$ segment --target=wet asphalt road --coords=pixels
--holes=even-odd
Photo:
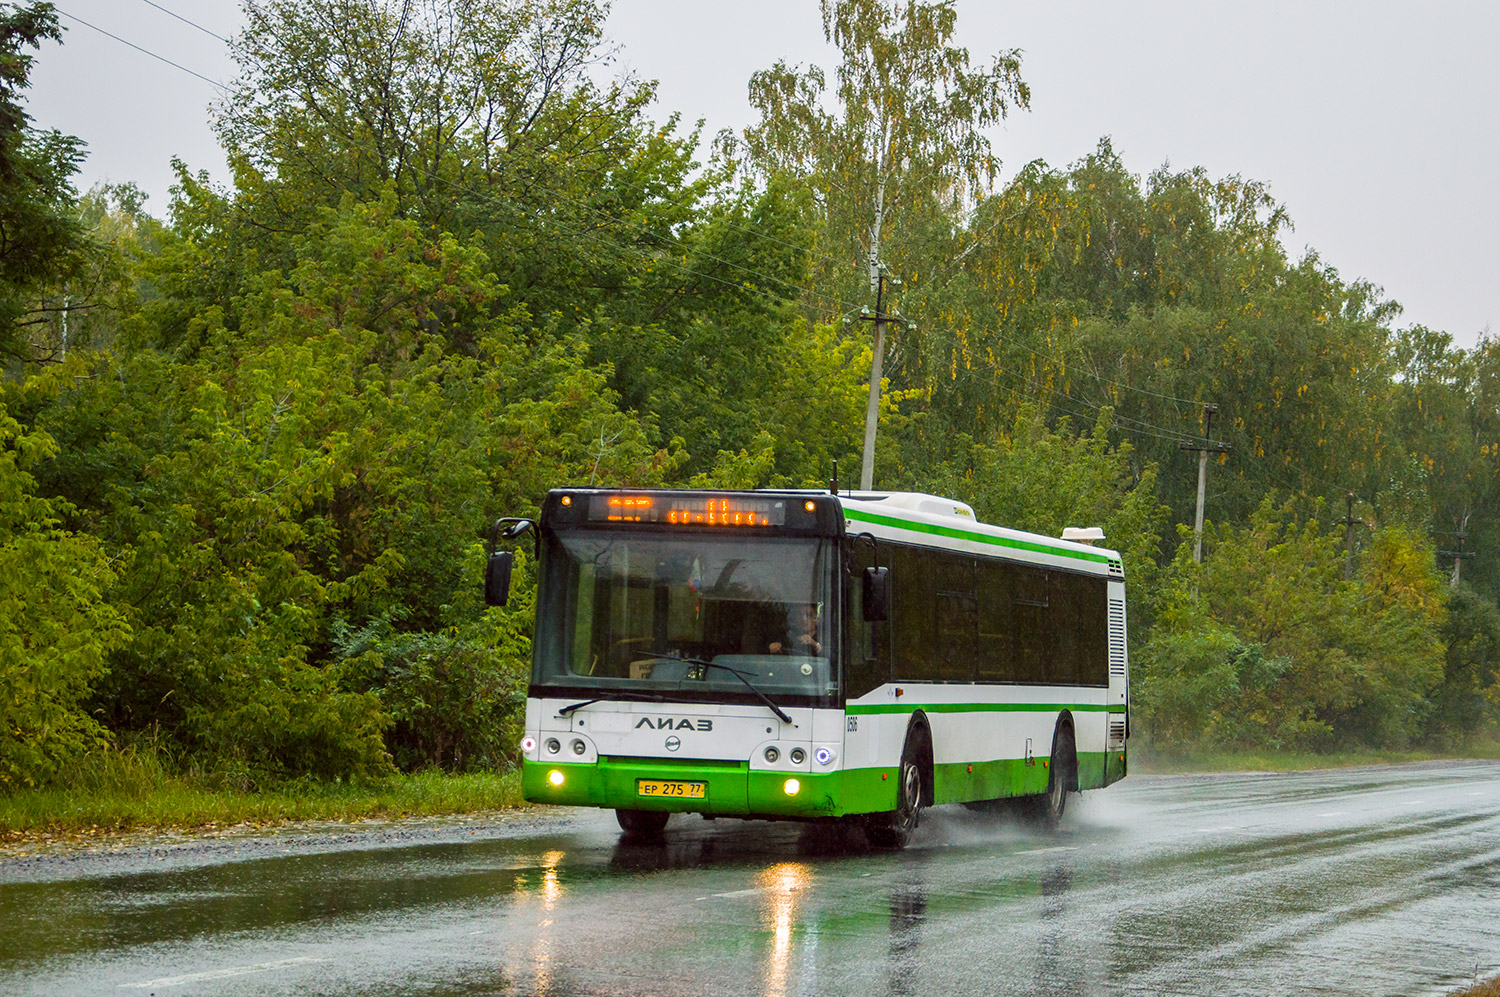
[[[1133,778],[1107,790],[1076,797],[1062,832],[1051,835],[953,807],[931,811],[907,852],[881,853],[794,825],[674,818],[663,846],[623,844],[608,812],[556,811],[508,819],[350,833],[327,831],[78,855],[0,859],[0,994],[949,994],[1438,994],[1500,971],[1500,763],[1459,763],[1280,775]]]

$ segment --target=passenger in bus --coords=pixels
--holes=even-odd
[[[793,610],[789,628],[790,634],[786,639],[770,642],[768,650],[772,653],[799,654],[818,656],[822,654],[822,646],[818,639],[819,629],[819,607],[817,603],[800,604]]]

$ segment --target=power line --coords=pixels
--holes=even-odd
[[[1241,456],[1256,463],[1260,473],[1265,479],[1289,494],[1306,493],[1308,484],[1319,486],[1330,493],[1343,493],[1349,491],[1348,484],[1339,484],[1305,470],[1299,471],[1305,481],[1302,486],[1294,485],[1281,475],[1268,453],[1256,454],[1253,449],[1248,448],[1242,451]],[[1133,436],[1160,440],[1171,443],[1180,443],[1186,440],[1210,441],[1207,437],[1178,432],[1153,424],[1115,413],[1115,429]],[[1050,388],[1048,403],[1061,414],[1084,420],[1097,418],[1097,410],[1103,407],[1084,399],[1078,398],[1058,388]],[[1029,377],[990,361],[984,361],[995,372],[1016,380],[1012,390],[1025,391]],[[1058,397],[1076,406],[1093,407],[1096,411],[1093,415],[1058,402]]]
[[[1159,425],[1125,416],[1116,412],[1115,419],[1141,427],[1143,434],[1175,442],[1185,438],[1205,442],[1209,442],[1207,437],[1195,434],[1179,432]],[[1050,388],[1051,393],[1061,396],[1078,405],[1082,405],[1097,411],[1102,410],[1105,406],[1072,395],[1060,388]],[[1023,383],[1027,380],[1026,376],[1003,366],[991,359],[985,358],[981,362],[994,370],[1005,373]]]
[[[58,7],[53,8],[64,16],[152,58],[197,78],[224,92],[229,90],[223,84],[143,47],[129,41]]]
[[[145,4],[220,41],[228,45],[232,45],[231,41],[206,27],[151,0],[140,0]]]

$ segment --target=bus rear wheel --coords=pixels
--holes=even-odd
[[[670,816],[670,812],[629,809],[616,809],[616,815],[618,823],[627,836],[645,839],[655,839],[661,836]]]
[[[909,733],[904,748],[898,776],[897,808],[890,812],[873,815],[867,826],[866,836],[874,846],[885,848],[903,848],[908,844],[920,821],[920,815],[926,795],[924,763],[924,748],[927,744],[925,731],[918,726]]]
[[[1066,809],[1068,793],[1074,785],[1076,766],[1076,749],[1072,727],[1065,722],[1058,730],[1054,740],[1049,766],[1048,790],[1033,800],[1032,815],[1037,822],[1049,830],[1056,830],[1061,823]]]

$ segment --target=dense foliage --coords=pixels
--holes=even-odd
[[[872,250],[901,282],[893,300],[911,321],[890,343],[876,485],[962,497],[986,519],[1054,535],[1065,525],[1103,525],[1131,573],[1136,734],[1159,746],[1461,745],[1500,718],[1500,503],[1500,343],[1459,350],[1442,332],[1398,325],[1399,307],[1313,255],[1290,260],[1279,239],[1291,223],[1258,182],[1194,170],[1133,175],[1107,141],[1067,169],[1034,162],[998,186],[998,157],[977,129],[1030,102],[1016,50],[971,67],[946,4],[824,0],[827,35],[843,54],[834,103],[821,100],[823,72],[775,66],[750,83],[763,120],[705,153],[698,135],[649,118],[651,84],[598,82],[608,53],[596,0],[472,4],[453,0],[276,0],[246,5],[240,79],[215,113],[234,179],[223,189],[184,166],[166,218],[151,217],[133,186],[73,191],[79,140],[34,130],[19,106],[32,46],[59,33],[47,3],[0,17],[0,335],[0,675],[0,786],[43,784],[88,753],[148,741],[181,767],[244,786],[292,776],[359,777],[401,768],[499,766],[511,760],[529,653],[534,562],[520,550],[518,595],[504,611],[483,609],[478,578],[486,526],[561,484],[811,486],[857,461],[871,353],[861,307]],[[1219,404],[1213,435],[1234,447],[1212,464],[1205,563],[1190,557],[1196,460],[1176,443],[1201,438],[1203,402]],[[1438,559],[1464,537],[1463,583]]]

